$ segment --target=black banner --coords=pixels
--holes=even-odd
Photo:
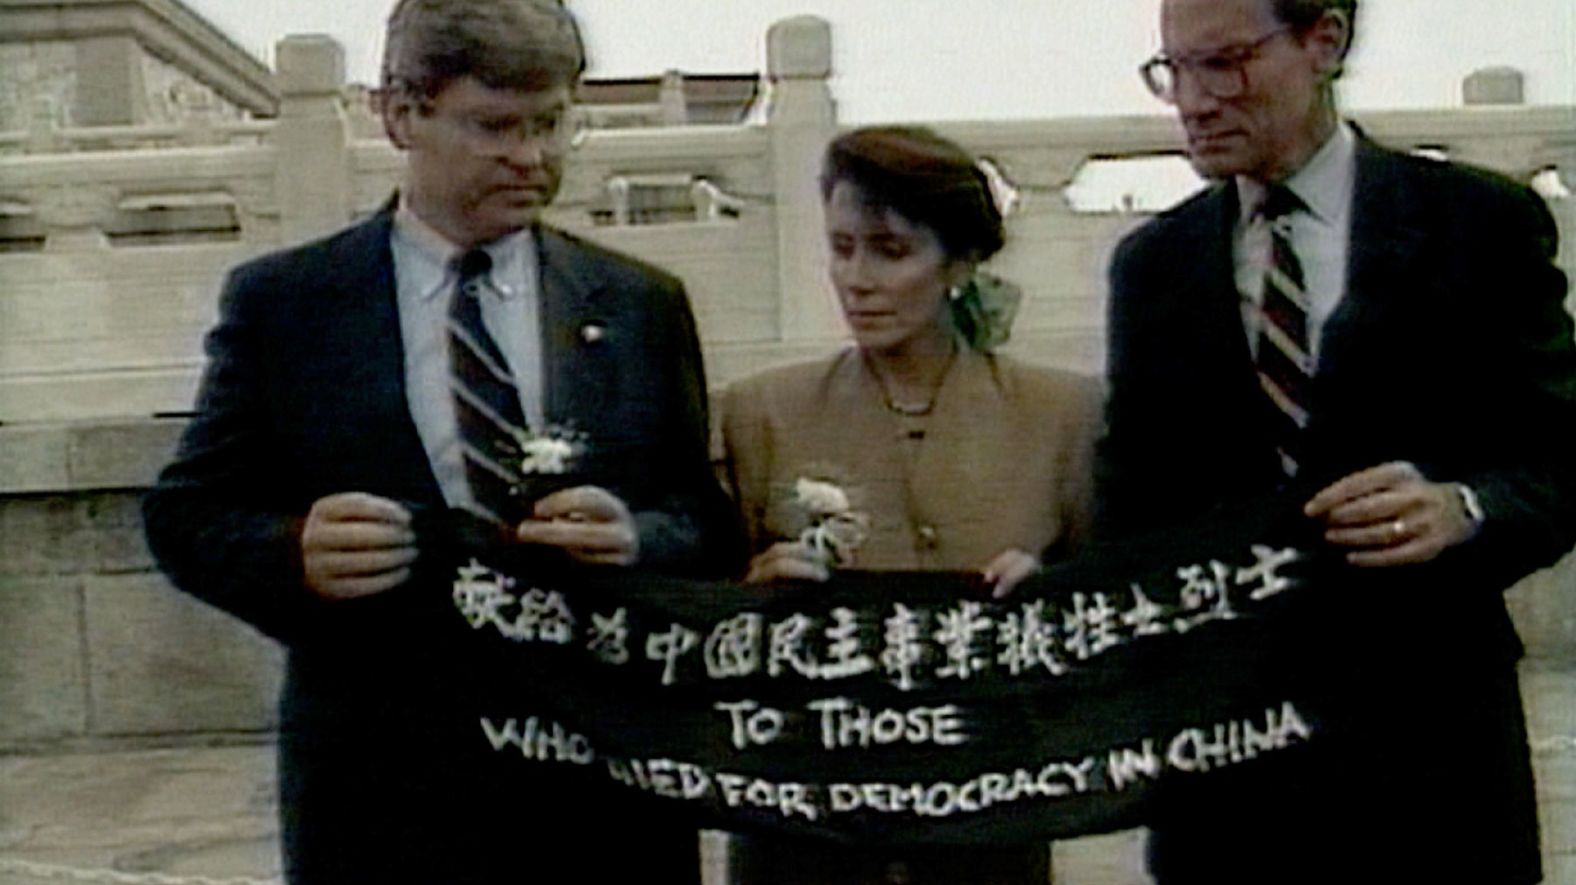
[[[1326,714],[1317,683],[1320,612],[1329,597],[1294,518],[1279,519],[1269,508],[1061,564],[1024,584],[1008,600],[992,601],[976,576],[945,573],[843,573],[824,585],[765,587],[684,580],[615,569],[561,569],[527,549],[475,544],[458,550],[450,597],[477,732],[501,778],[550,767],[657,799],[704,825],[736,830],[762,829],[869,843],[1023,842],[1112,830],[1140,823],[1146,803],[1163,784],[1295,756],[1320,741]]]

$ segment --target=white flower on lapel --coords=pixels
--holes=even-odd
[[[561,474],[567,471],[569,462],[574,453],[572,445],[560,439],[540,438],[531,440],[524,445],[520,466],[521,473],[526,475],[541,474]]]
[[[539,475],[561,475],[574,468],[574,462],[584,454],[585,447],[584,434],[557,426],[550,426],[539,432],[529,431],[516,433],[516,443],[519,455],[518,468],[520,475],[524,477]]]

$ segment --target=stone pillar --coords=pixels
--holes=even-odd
[[[802,341],[831,338],[843,334],[843,327],[827,277],[827,256],[821,202],[816,181],[824,148],[836,131],[836,113],[828,82],[831,72],[831,31],[829,23],[819,17],[801,16],[776,22],[768,32],[768,72],[771,90],[768,121],[778,244],[779,338],[784,341]]]
[[[277,163],[275,187],[280,213],[281,244],[295,243],[320,236],[344,226],[352,217],[352,189],[349,144],[349,125],[343,109],[342,94],[345,83],[344,49],[338,42],[325,35],[292,35],[276,44],[276,79],[281,97],[279,118],[271,136]]]
[[[1476,70],[1462,81],[1463,100],[1469,109],[1463,118],[1478,120],[1470,134],[1457,135],[1448,146],[1450,159],[1495,170],[1526,183],[1538,169],[1547,141],[1542,135],[1517,130],[1526,128],[1507,126],[1505,116],[1509,109],[1520,105],[1522,100],[1522,73],[1513,68],[1494,67]],[[1472,109],[1493,108],[1492,112],[1474,115]]]
[[[622,175],[615,175],[607,180],[606,186],[612,208],[614,224],[619,227],[624,227],[630,224],[631,183],[628,178]]]
[[[1463,80],[1463,101],[1467,106],[1484,105],[1521,105],[1524,100],[1524,90],[1523,75],[1519,70],[1508,67],[1492,67],[1475,71]]]
[[[219,117],[218,101],[211,91],[203,89],[191,97],[180,110],[178,122],[184,127],[181,137],[182,144],[192,146],[211,146],[223,143],[223,138],[215,128]]]
[[[30,101],[27,122],[25,152],[35,154],[52,153],[62,149],[62,140],[59,133],[60,123],[58,108],[48,95],[37,95]]]
[[[683,76],[681,72],[674,70],[664,72],[659,89],[659,102],[661,122],[665,126],[681,126],[688,122],[688,109]]]

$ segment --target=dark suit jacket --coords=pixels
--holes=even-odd
[[[1373,655],[1346,687],[1364,732],[1296,798],[1282,794],[1272,804],[1320,809],[1328,826],[1306,821],[1306,835],[1258,832],[1252,839],[1290,849],[1293,867],[1329,860],[1328,875],[1351,874],[1349,846],[1382,828],[1382,856],[1418,859],[1397,825],[1447,845],[1459,833],[1473,861],[1447,849],[1449,879],[1467,881],[1475,869],[1494,881],[1533,881],[1537,874],[1536,828],[1513,665],[1521,650],[1499,594],[1516,579],[1558,558],[1576,539],[1576,368],[1564,275],[1553,265],[1557,233],[1545,206],[1531,191],[1492,173],[1395,153],[1359,140],[1346,295],[1326,327],[1314,384],[1303,479],[1285,488],[1269,433],[1270,406],[1254,376],[1234,281],[1230,235],[1238,210],[1234,185],[1220,183],[1145,225],[1122,242],[1111,267],[1108,428],[1097,457],[1097,533],[1118,539],[1188,520],[1235,501],[1280,493],[1293,505],[1340,476],[1390,460],[1411,460],[1431,479],[1467,482],[1480,497],[1488,518],[1479,536],[1426,566],[1350,573],[1354,597],[1364,600],[1366,633],[1341,636],[1342,651],[1366,644]],[[1152,864],[1175,881],[1253,853],[1227,848],[1201,834],[1220,819],[1184,802],[1161,819]],[[1231,807],[1274,828],[1285,821],[1239,795]]]
[[[444,503],[409,412],[389,234],[393,213],[385,212],[320,242],[263,257],[235,269],[224,287],[219,321],[206,340],[209,361],[194,415],[177,453],[144,502],[150,547],[176,585],[287,644],[291,656],[281,707],[281,779],[288,867],[295,881],[404,881],[426,862],[433,881],[465,881],[465,856],[505,851],[505,845],[461,850],[460,842],[485,843],[486,815],[458,824],[487,801],[486,777],[456,762],[478,739],[474,719],[446,717],[441,706],[453,688],[440,683],[420,647],[378,633],[379,618],[409,587],[363,601],[327,603],[303,586],[298,533],[312,502],[335,492],[362,491],[398,500],[422,511],[440,511]],[[695,328],[681,283],[660,271],[548,228],[538,228],[547,418],[586,431],[592,454],[585,478],[622,496],[636,516],[643,567],[727,575],[743,553],[735,517],[709,466],[706,391]],[[523,799],[512,811],[517,831],[569,820],[571,809],[543,806],[536,816]],[[594,323],[605,332],[589,342],[581,329]]]

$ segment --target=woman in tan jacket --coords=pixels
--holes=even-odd
[[[1004,245],[1003,219],[992,196],[987,173],[963,149],[923,128],[878,127],[850,131],[829,145],[820,182],[831,254],[830,273],[855,345],[827,359],[767,371],[731,385],[725,398],[723,431],[731,480],[753,547],[748,580],[825,580],[834,566],[879,570],[979,570],[1000,595],[1079,540],[1088,522],[1091,449],[1099,428],[1099,386],[1083,376],[1034,367],[991,352],[1005,338],[1017,291],[977,269]],[[751,839],[734,854],[741,882],[1045,883],[1048,875],[1047,845],[955,849],[850,849],[812,843]],[[858,520],[829,541],[805,532],[817,503],[805,501],[805,480],[835,485]]]

